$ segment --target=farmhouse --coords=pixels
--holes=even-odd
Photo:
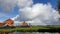
[[[13,20],[9,18],[9,19],[6,20],[2,23],[0,23],[0,27],[7,26],[12,26],[10,27],[14,26],[14,21]]]
[[[28,23],[27,23],[24,21],[21,26],[24,27],[28,27],[29,26]]]
[[[9,18],[10,19],[8,19],[4,21],[2,22],[4,23],[0,23],[0,27],[8,27],[6,26],[10,27],[8,26],[13,27],[14,27],[14,20],[13,20]],[[29,23],[28,23],[24,21],[25,22],[19,23],[19,26],[26,27],[30,26]],[[17,23],[17,25],[18,25],[18,24]]]
[[[8,18],[5,22],[4,20],[4,26],[14,26],[14,21],[13,20],[9,18],[9,20]]]

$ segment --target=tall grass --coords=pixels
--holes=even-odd
[[[60,30],[60,26],[32,26],[30,27],[22,27],[10,28],[0,28],[0,31],[5,32],[49,32],[54,31],[58,32]]]

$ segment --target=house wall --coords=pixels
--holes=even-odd
[[[0,26],[3,26],[3,23],[0,23]]]

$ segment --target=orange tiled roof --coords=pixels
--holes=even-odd
[[[6,27],[6,25],[10,26],[14,26],[14,21],[13,20],[9,18],[9,19],[6,20],[2,23],[0,23],[1,26],[5,25]]]
[[[28,26],[28,24],[24,21],[22,24],[22,26]]]

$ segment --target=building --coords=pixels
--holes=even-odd
[[[13,27],[14,25],[14,21],[13,20],[9,18],[9,19],[6,20],[2,23],[0,23],[0,27],[6,26],[10,26]]]
[[[13,20],[9,18],[10,19],[5,20],[4,22],[4,26],[14,26],[14,21]]]
[[[0,26],[3,26],[4,24],[0,22]]]
[[[24,21],[21,26],[24,27],[28,27],[28,24]]]
[[[21,23],[18,23],[17,25],[16,24],[17,23],[13,23],[15,22],[13,20],[9,18],[10,19],[8,19],[4,21],[2,22],[4,23],[0,23],[0,27],[16,27],[13,25],[15,25],[17,26],[18,24],[18,26],[26,27],[30,26],[30,24],[25,22],[25,21]]]

